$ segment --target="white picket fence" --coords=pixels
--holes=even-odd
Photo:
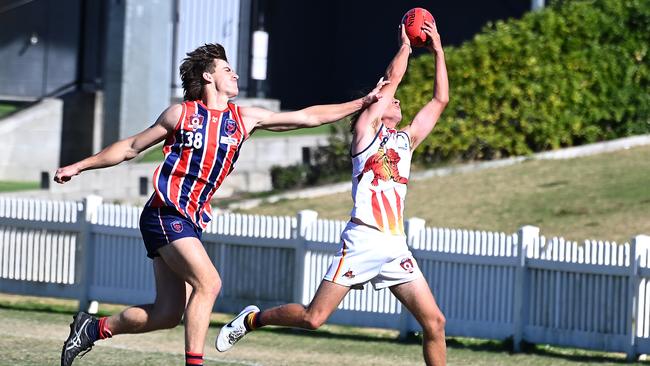
[[[512,337],[516,351],[523,341],[627,353],[630,358],[650,352],[650,237],[641,235],[624,244],[598,241],[575,242],[541,236],[538,228],[527,225],[514,234],[425,227],[424,220],[412,218],[406,224],[408,242],[447,319],[446,333],[451,336],[466,336],[501,340]],[[93,301],[130,304],[151,302],[155,295],[152,266],[146,255],[137,226],[141,208],[123,205],[103,204],[100,197],[89,197],[83,202],[39,201],[15,198],[0,198],[0,292],[79,299],[81,308]],[[340,244],[339,236],[346,222],[318,219],[316,211],[302,211],[295,217],[283,217],[229,214],[218,215],[205,231],[202,241],[221,275],[223,288],[215,307],[216,311],[235,312],[250,302],[264,308],[288,302],[309,303]],[[398,329],[404,334],[420,330],[419,325],[387,290],[375,291],[368,286],[363,290],[351,292],[330,319],[330,323]]]

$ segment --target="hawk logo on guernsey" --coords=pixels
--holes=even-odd
[[[224,132],[225,132],[227,136],[232,136],[237,130],[237,124],[235,120],[228,118],[225,122]]]
[[[189,127],[194,131],[198,130],[196,129],[201,129],[203,126],[204,117],[198,113],[193,115],[190,118]]]
[[[172,230],[177,233],[181,233],[183,230],[183,223],[180,221],[177,220],[172,222],[171,223],[170,225]]]
[[[237,122],[231,118],[227,118],[223,125],[223,134],[219,140],[221,144],[234,145],[238,144],[238,140],[232,136],[237,132]]]

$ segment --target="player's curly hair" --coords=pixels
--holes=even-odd
[[[184,100],[197,100],[201,98],[202,94],[202,88],[206,83],[202,76],[203,72],[214,72],[214,59],[220,59],[227,62],[226,52],[222,45],[218,44],[205,44],[188,53],[187,54],[180,66],[180,75],[184,92]]]

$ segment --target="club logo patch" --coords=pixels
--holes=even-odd
[[[180,221],[177,220],[172,222],[171,223],[170,225],[172,230],[177,233],[181,233],[183,230],[183,223]]]
[[[189,126],[193,131],[195,131],[202,128],[203,126],[204,117],[201,115],[197,113],[198,114],[195,114],[190,117]]]
[[[406,271],[410,273],[413,273],[414,271],[414,266],[412,261],[411,258],[405,258],[400,262],[400,266]]]
[[[232,136],[237,130],[237,124],[235,120],[229,118],[225,120],[224,131],[227,136]]]
[[[352,270],[350,269],[341,276],[351,279],[355,277],[355,275],[354,275]]]

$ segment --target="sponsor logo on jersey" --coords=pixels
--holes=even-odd
[[[354,275],[352,270],[350,269],[341,276],[351,279],[355,277],[355,275]]]
[[[238,143],[237,139],[232,137],[225,136],[221,136],[220,139],[220,143],[223,144],[234,145]]]
[[[192,115],[190,118],[189,127],[194,131],[195,131],[202,128],[204,119],[203,115],[201,115],[197,113],[197,114]]]
[[[172,222],[171,223],[170,225],[172,230],[177,233],[181,233],[183,230],[183,223],[180,221],[177,220]]]
[[[410,273],[413,273],[414,269],[414,266],[412,261],[411,258],[405,258],[400,262],[400,266],[406,271]]]
[[[227,136],[232,136],[237,130],[237,124],[235,120],[228,118],[227,120],[226,118],[225,124],[224,131]]]

